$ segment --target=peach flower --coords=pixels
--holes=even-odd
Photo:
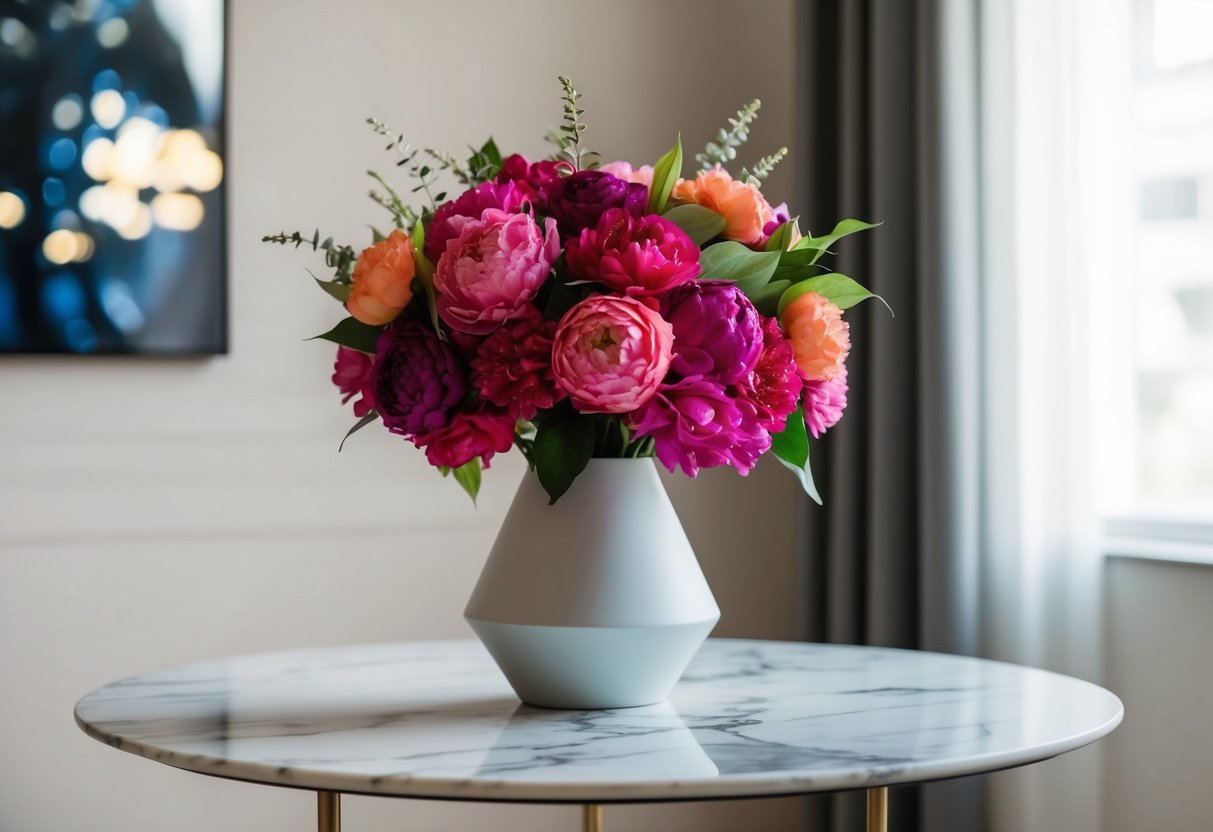
[[[599,170],[609,173],[626,182],[642,184],[647,188],[652,188],[653,170],[652,166],[647,165],[634,169],[631,164],[625,161],[617,161],[600,165]]]
[[[414,248],[410,239],[397,228],[386,238],[365,249],[359,256],[353,269],[351,291],[345,306],[353,317],[363,323],[374,326],[384,325],[394,320],[409,303],[413,296],[411,284],[415,274]]]
[[[792,344],[797,366],[804,378],[810,381],[834,381],[845,377],[845,361],[850,350],[849,325],[842,319],[842,310],[823,296],[814,292],[808,292],[789,302],[780,315],[783,328]]]
[[[694,180],[678,180],[672,192],[672,198],[681,203],[693,203],[721,214],[726,220],[725,238],[749,245],[761,243],[765,239],[764,229],[768,223],[775,219],[775,213],[755,185],[735,180],[719,164],[710,169],[700,172]]]

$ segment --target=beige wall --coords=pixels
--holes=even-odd
[[[363,169],[391,166],[361,121],[372,113],[424,143],[457,150],[492,130],[502,147],[542,154],[541,132],[558,118],[556,73],[571,73],[584,93],[592,147],[641,162],[663,153],[678,129],[693,149],[743,101],[761,94],[767,106],[752,139],[755,152],[768,152],[792,137],[792,1],[437,3],[233,0],[229,175],[232,353],[203,361],[4,359],[0,370],[0,831],[307,829],[314,805],[306,794],[200,778],[116,752],[84,737],[71,722],[71,705],[88,689],[117,677],[192,659],[302,645],[469,635],[459,614],[523,468],[512,457],[494,464],[475,512],[452,483],[440,480],[411,448],[380,431],[365,431],[338,457],[335,445],[350,422],[328,383],[330,349],[300,340],[332,323],[335,307],[307,283],[311,258],[259,244],[264,232],[318,226],[339,239],[361,242],[377,210],[364,196]],[[791,478],[768,463],[746,482],[725,471],[670,485],[724,611],[720,634],[790,637],[795,617],[794,509],[799,499]],[[345,807],[351,830],[573,829],[574,808],[497,808],[355,798]],[[611,809],[614,829],[800,829],[798,801]],[[768,188],[776,199],[787,197],[790,163]]]

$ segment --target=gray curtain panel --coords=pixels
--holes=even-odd
[[[964,4],[937,0],[807,0],[798,6],[801,113],[797,152],[802,228],[821,235],[843,216],[885,223],[880,229],[838,243],[831,267],[858,280],[889,301],[896,317],[873,301],[848,311],[852,336],[847,414],[814,448],[813,466],[826,506],[806,508],[804,630],[808,640],[922,649],[974,654],[978,645],[972,495],[966,495],[972,440],[964,410],[963,365],[957,364],[956,298],[975,294],[976,274],[957,274],[947,247],[959,244],[948,222],[955,211],[956,160],[975,157],[952,148],[957,136],[976,142],[976,128],[960,123],[973,108],[963,85],[945,85],[946,52],[977,36],[964,28],[976,15],[947,18]],[[890,824],[899,831],[981,829],[980,783],[971,780],[891,789]],[[810,799],[810,830],[863,829],[863,793]]]

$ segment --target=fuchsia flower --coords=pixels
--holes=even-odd
[[[762,426],[755,406],[744,398],[734,396],[721,384],[699,377],[693,377],[660,386],[656,394],[629,418],[634,437],[653,437],[656,457],[672,472],[678,468],[693,479],[702,468],[730,465],[743,475],[748,474],[760,456],[770,448],[771,436]]]
[[[354,416],[362,418],[375,409],[373,386],[375,377],[373,371],[374,357],[340,345],[337,350],[332,380],[342,394],[342,404],[348,403],[355,395],[361,396],[353,405]]]
[[[831,380],[812,380],[805,382],[803,408],[806,427],[813,437],[817,438],[840,420],[847,405],[847,374],[844,366],[840,375]]]
[[[697,281],[674,289],[662,299],[662,314],[671,323],[675,338],[675,354],[670,368],[684,377],[703,376],[726,385],[735,383],[746,377],[754,369],[763,348],[763,335],[759,313],[745,295],[731,281]]]
[[[560,253],[554,220],[547,219],[543,230],[529,214],[510,214],[490,207],[477,219],[464,218],[456,222],[458,236],[450,240],[437,268],[435,279],[438,314],[447,325],[460,332],[478,335],[490,333],[507,320],[519,316],[536,295]]]
[[[511,182],[534,203],[536,209],[542,212],[546,210],[546,191],[559,177],[557,162],[550,160],[542,160],[532,163],[520,154],[512,154],[504,159],[500,170],[495,180],[499,185]]]
[[[584,229],[596,226],[600,217],[608,208],[623,208],[635,217],[643,214],[647,206],[648,190],[644,185],[626,182],[601,170],[580,170],[553,182],[547,192],[547,213],[556,220],[562,239],[578,235]]]
[[[443,343],[430,327],[408,317],[402,317],[379,336],[373,370],[375,379],[374,398],[384,424],[391,432],[409,437],[443,427],[449,422],[451,410],[461,402],[468,389],[464,373],[456,355],[449,345]]]
[[[433,264],[437,265],[441,256],[446,252],[448,241],[457,236],[462,222],[468,219],[479,219],[485,210],[492,208],[511,213],[519,210],[528,197],[528,192],[520,189],[512,181],[503,183],[486,182],[466,191],[455,199],[439,205],[427,230],[424,249],[426,255]]]
[[[512,447],[514,439],[515,419],[505,411],[483,404],[475,410],[455,412],[447,425],[434,431],[416,436],[413,443],[425,449],[427,461],[435,467],[442,466],[455,469],[479,457],[486,470],[494,453],[505,453]]]
[[[698,246],[675,223],[653,214],[637,218],[624,208],[610,208],[603,213],[594,228],[588,228],[569,241],[566,251],[566,263],[571,274],[577,279],[601,282],[616,291],[635,296],[657,295],[692,280],[700,271]]]
[[[773,433],[780,432],[785,426],[787,417],[796,407],[804,384],[799,374],[792,345],[784,335],[776,318],[763,318],[763,345],[762,352],[752,372],[739,386],[739,395],[754,405],[763,428]]]
[[[673,343],[672,327],[656,312],[633,298],[592,295],[569,310],[560,321],[554,337],[552,369],[558,383],[571,396],[575,408],[582,412],[621,413],[632,411],[652,397],[669,369]]]
[[[552,368],[553,338],[557,323],[546,321],[535,306],[527,305],[522,316],[508,322],[489,336],[480,344],[478,354],[471,360],[473,385],[481,396],[494,404],[507,409],[513,418],[531,420],[539,410],[549,408],[566,397],[567,393],[557,384]]]

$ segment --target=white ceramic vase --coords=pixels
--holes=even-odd
[[[554,506],[532,471],[525,475],[465,611],[465,617],[523,702],[541,707],[579,709],[636,707],[663,701],[719,619],[719,610],[651,459],[594,459]]]

